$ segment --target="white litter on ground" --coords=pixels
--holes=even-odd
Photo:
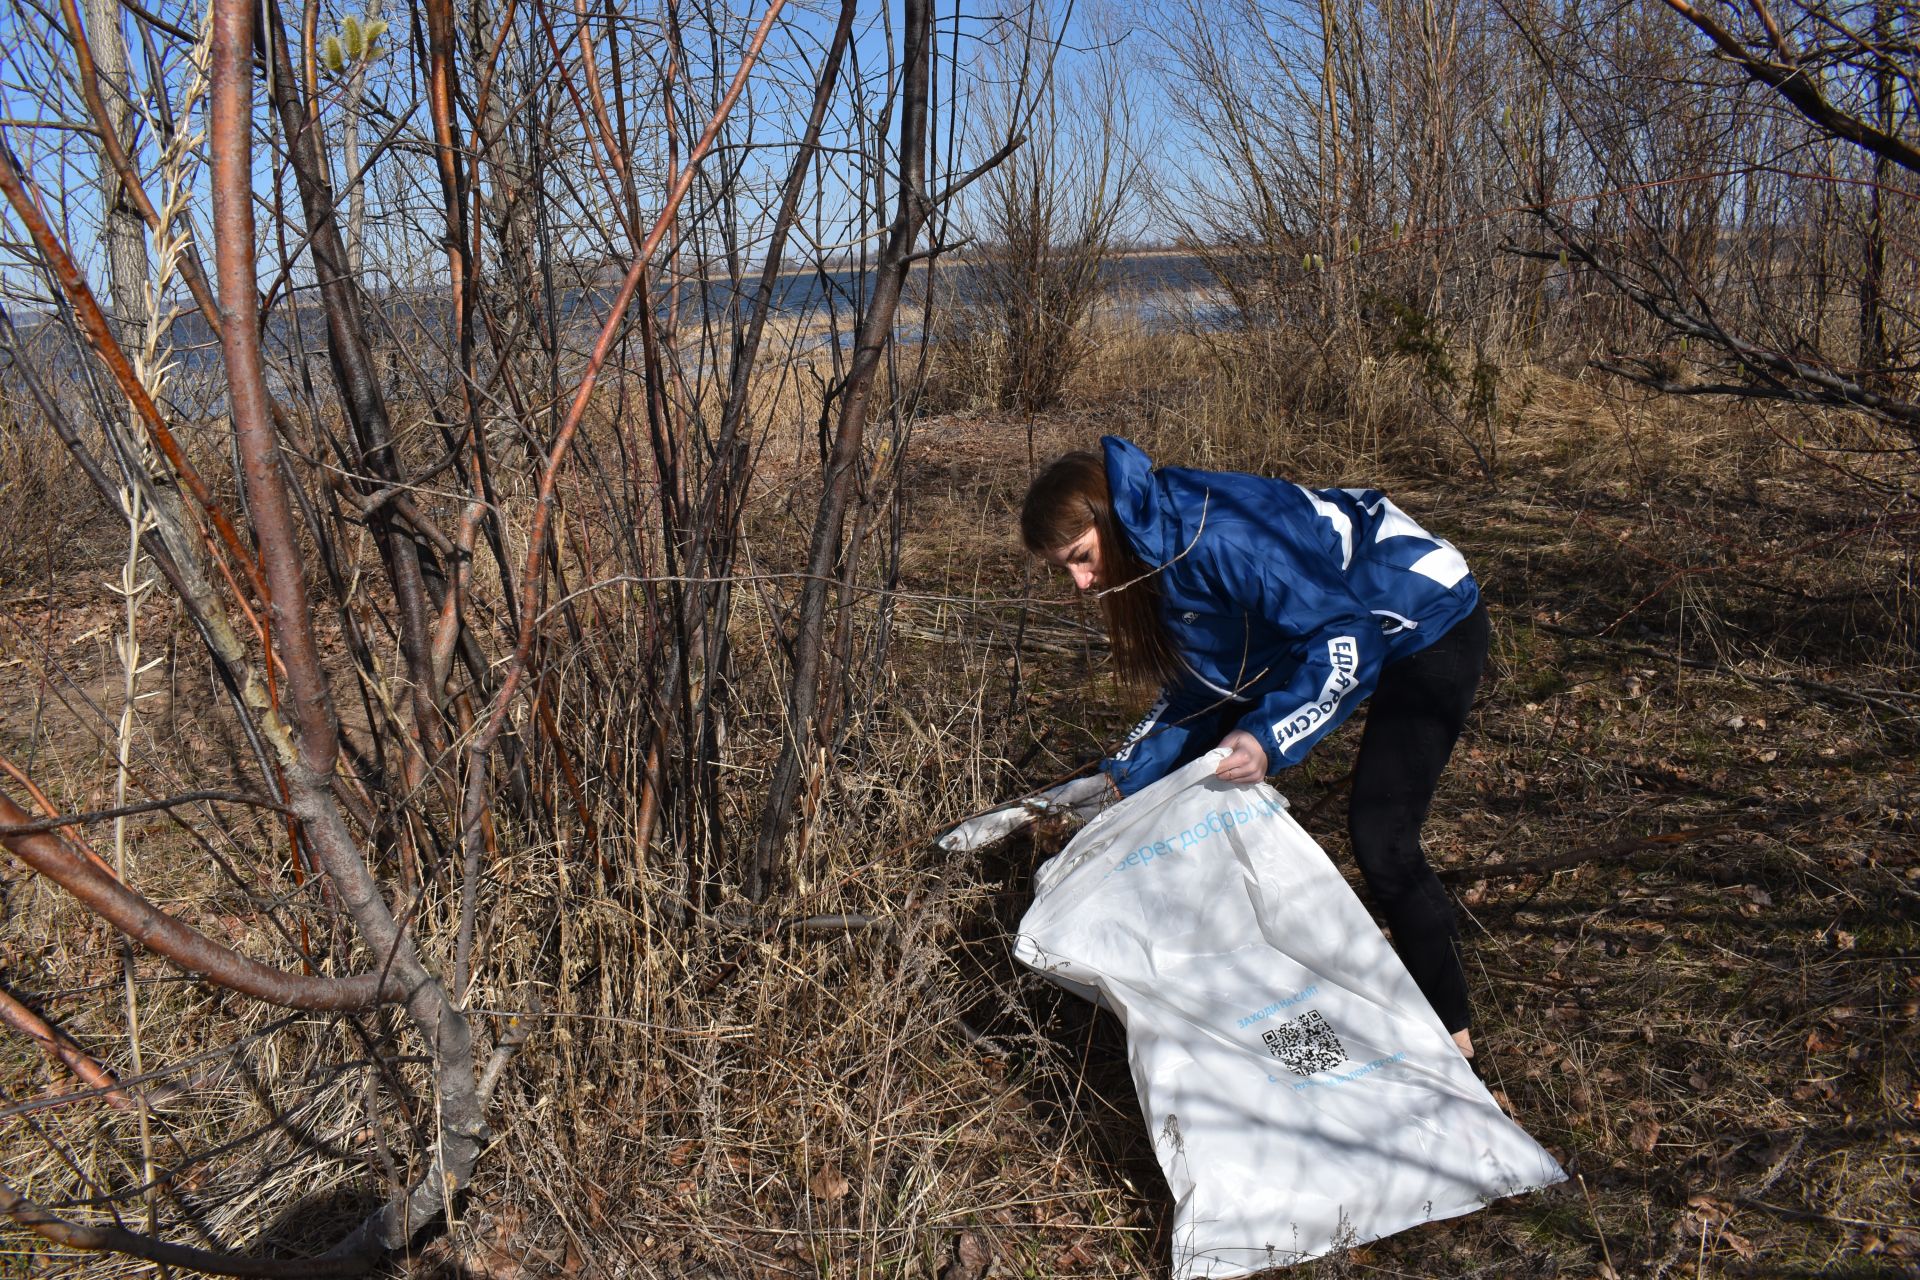
[[[1064,815],[1083,820],[1089,819],[1115,800],[1116,792],[1106,776],[1097,774],[1074,779],[976,816],[952,827],[935,840],[940,848],[954,852],[974,850],[994,844],[1044,815]]]

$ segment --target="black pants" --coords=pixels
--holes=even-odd
[[[1455,910],[1421,849],[1420,834],[1441,774],[1469,714],[1488,653],[1490,622],[1483,603],[1431,646],[1386,667],[1368,703],[1367,719],[1354,771],[1349,820],[1352,847],[1376,908],[1392,932],[1393,945],[1449,1032],[1468,1028],[1470,1021],[1465,977],[1459,953],[1460,935]]]

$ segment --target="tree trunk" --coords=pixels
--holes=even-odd
[[[924,179],[930,76],[931,33],[927,0],[906,0],[904,7],[904,68],[898,154],[900,163],[896,212],[876,269],[873,297],[857,331],[853,359],[840,397],[840,413],[811,540],[797,626],[785,724],[786,739],[766,801],[760,831],[745,875],[745,893],[751,901],[763,901],[773,888],[801,778],[815,746],[829,586],[839,554],[850,492],[858,466],[875,383],[913,256],[913,247],[928,210]]]
[[[123,184],[105,145],[96,139],[97,175],[109,272],[109,320],[122,347],[134,355],[143,352],[147,341],[149,264],[143,220]],[[127,156],[135,155],[129,56],[120,17],[119,0],[84,0],[85,21],[108,121]]]

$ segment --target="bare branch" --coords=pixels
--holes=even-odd
[[[61,1218],[23,1196],[7,1182],[0,1181],[0,1211],[14,1222],[56,1245],[89,1252],[115,1252],[170,1266],[187,1267],[215,1274],[276,1280],[364,1275],[379,1254],[368,1247],[352,1252],[337,1249],[315,1258],[282,1260],[250,1258],[232,1254],[222,1254],[166,1242],[117,1227],[87,1226]]]
[[[12,834],[4,829],[30,825],[32,819],[6,795],[0,793],[0,842],[36,871],[48,877],[120,931],[185,970],[226,987],[282,1007],[321,1010],[351,1010],[369,1007],[385,998],[399,997],[376,975],[329,977],[289,974],[263,964],[222,945],[157,908],[152,903],[68,849],[55,836],[42,832]]]
[[[1884,157],[1920,175],[1920,150],[1900,136],[1885,132],[1834,106],[1802,67],[1761,58],[1715,20],[1685,0],[1661,0],[1666,5],[1705,34],[1731,63],[1755,80],[1775,90],[1808,119],[1828,132]]]
[[[114,808],[40,819],[16,826],[0,824],[0,836],[20,835],[53,830],[72,825],[102,821],[207,801],[243,804],[285,814],[293,811],[277,803],[243,793],[221,790],[198,790]]]

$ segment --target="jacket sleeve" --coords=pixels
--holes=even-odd
[[[1284,539],[1267,554],[1250,554],[1248,549],[1216,559],[1210,567],[1220,590],[1234,603],[1277,629],[1300,659],[1294,671],[1263,690],[1236,726],[1257,738],[1267,752],[1269,773],[1299,764],[1314,746],[1363,702],[1376,686],[1387,649],[1379,620],[1347,587],[1340,545],[1322,546]]]
[[[1098,766],[1122,795],[1131,795],[1217,744],[1203,738],[1207,731],[1217,727],[1217,716],[1206,714],[1213,699],[1197,696],[1177,684],[1168,684],[1116,750]]]

